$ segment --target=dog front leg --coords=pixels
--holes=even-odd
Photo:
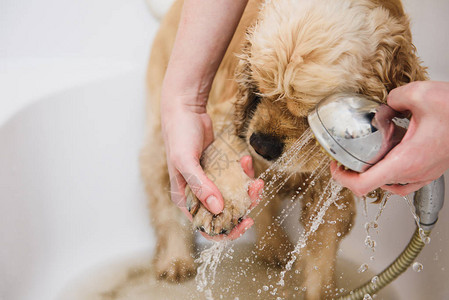
[[[331,204],[327,210],[321,222],[316,218],[318,212],[322,207],[323,199],[322,192],[320,188],[323,182],[318,182],[303,205],[301,221],[306,232],[311,231],[311,227],[316,225],[319,221],[319,226],[317,230],[309,236],[305,246],[300,255],[300,264],[297,266],[301,272],[302,282],[305,289],[305,299],[332,299],[335,292],[335,283],[334,276],[337,250],[342,239],[349,231],[355,215],[355,207],[352,195],[348,190],[344,189],[340,192],[340,198],[335,204]]]
[[[259,214],[255,219],[255,227],[257,234],[257,238],[256,251],[258,259],[265,262],[269,265],[273,266],[282,267],[287,263],[290,252],[294,249],[284,229],[281,227],[277,218],[280,209],[281,201],[280,196],[276,196],[269,200],[265,199],[261,199],[260,209],[262,209]],[[264,201],[270,201],[265,205]],[[255,211],[259,211],[257,207]]]

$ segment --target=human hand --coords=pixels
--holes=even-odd
[[[171,181],[171,199],[183,212],[191,221],[192,217],[186,206],[185,187],[188,184],[192,191],[208,210],[214,214],[219,214],[223,209],[223,199],[221,194],[216,186],[206,175],[199,162],[199,160],[204,150],[213,140],[213,135],[212,122],[203,106],[195,106],[183,105],[182,101],[173,106],[174,101],[171,101],[167,104],[161,106],[162,127],[166,149],[168,170]],[[226,236],[217,236],[213,238],[214,240],[223,239],[234,239],[240,236],[253,224],[253,220],[249,219],[245,219]],[[248,193],[253,204],[258,197],[259,192],[263,186],[263,181],[253,181],[249,188]],[[241,159],[241,164],[243,169],[248,176],[252,178],[254,174],[251,157],[248,156]],[[210,236],[205,235],[207,238],[212,239]]]
[[[414,82],[392,90],[387,98],[388,105],[398,111],[411,113],[412,115],[408,129],[402,141],[396,146],[380,161],[364,173],[359,173],[338,167],[336,162],[331,163],[331,173],[333,178],[342,185],[350,189],[358,196],[362,196],[379,187],[395,194],[406,195],[417,190],[438,178],[449,168],[449,141],[447,137],[449,130],[449,83],[442,82],[423,81],[425,82]]]
[[[184,105],[182,100],[177,102],[173,101],[162,101],[161,113],[162,127],[166,151],[168,169],[171,183],[171,200],[191,219],[190,213],[187,211],[185,203],[185,187],[188,184],[197,197],[209,211],[215,214],[220,213],[223,209],[223,200],[219,191],[215,185],[205,174],[199,162],[201,155],[204,150],[213,140],[213,133],[212,122],[206,111],[205,107]]]
[[[237,226],[233,228],[229,234],[225,235],[217,235],[212,237],[201,231],[201,233],[205,238],[216,241],[225,240],[234,240],[238,238],[244,234],[254,223],[253,219],[246,217]],[[256,179],[250,183],[247,191],[250,198],[251,202],[250,210],[256,206],[259,202],[259,198],[261,193],[264,186],[264,182],[260,179]],[[252,157],[248,155],[241,158],[240,161],[241,166],[246,175],[247,175],[254,180],[254,170],[252,164]]]

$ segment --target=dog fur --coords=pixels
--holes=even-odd
[[[216,139],[203,156],[201,164],[223,194],[225,202],[224,212],[214,217],[189,192],[188,207],[194,214],[193,225],[212,235],[229,232],[246,213],[250,203],[246,190],[249,179],[243,172],[238,161],[244,153],[252,156],[257,176],[273,163],[256,152],[250,144],[252,133],[261,133],[281,141],[284,154],[308,127],[307,114],[323,97],[340,92],[360,93],[384,103],[389,90],[409,82],[427,79],[426,72],[415,52],[409,27],[409,21],[399,0],[300,0],[254,1],[250,0],[216,76],[208,102],[208,112],[213,120]],[[148,109],[148,135],[141,153],[141,170],[149,200],[151,219],[157,235],[157,248],[154,261],[158,276],[174,281],[181,281],[195,273],[192,251],[193,232],[189,223],[179,210],[170,200],[168,174],[160,121],[160,98],[162,82],[174,41],[183,1],[177,1],[163,20],[153,45],[148,71],[149,102]],[[306,299],[320,299],[331,296],[335,287],[333,276],[336,253],[341,239],[349,232],[355,213],[354,201],[351,193],[344,189],[338,204],[345,204],[345,210],[332,205],[327,212],[323,223],[309,240],[297,265],[301,272],[306,289]],[[288,171],[292,176],[289,181],[255,220],[255,226],[259,237],[258,258],[275,265],[284,265],[293,246],[282,229],[274,220],[281,198],[306,183],[305,178],[323,161],[323,153],[316,151],[306,164],[293,164]],[[310,218],[315,215],[323,186],[330,176],[326,173],[314,186],[310,187],[302,202],[301,220],[307,231]],[[218,152],[226,157],[226,168],[217,170],[213,158]],[[261,240],[260,236],[269,231],[274,233],[272,238]],[[310,142],[303,148],[304,152],[311,149],[314,143]]]

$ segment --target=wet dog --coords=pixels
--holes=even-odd
[[[213,217],[190,192],[187,204],[193,216],[193,225],[211,235],[226,234],[245,216],[251,203],[246,190],[249,179],[242,171],[238,160],[245,154],[251,154],[257,176],[289,150],[308,128],[307,114],[324,97],[339,92],[360,93],[384,103],[388,92],[392,89],[412,81],[426,79],[426,72],[416,54],[412,42],[408,19],[399,1],[377,0],[279,0],[275,1],[250,1],[215,78],[208,104],[208,111],[214,123],[215,141],[205,152],[201,162],[204,169],[220,190],[225,200],[224,211]],[[156,230],[158,243],[155,258],[155,266],[160,277],[179,282],[195,272],[192,254],[192,227],[176,206],[171,202],[167,187],[169,180],[159,115],[161,86],[175,37],[183,1],[177,1],[163,21],[153,46],[148,70],[149,102],[148,117],[150,121],[146,143],[141,154],[141,169],[149,199],[152,222]],[[295,157],[286,170],[290,176],[285,185],[262,211],[255,221],[259,237],[269,231],[274,233],[270,239],[259,239],[259,258],[271,264],[284,265],[293,246],[274,218],[278,211],[280,200],[303,186],[302,213],[298,217],[307,231],[321,206],[323,190],[329,180],[328,170],[312,185],[307,179],[325,158],[310,139],[299,151],[309,155],[307,161],[302,160],[300,153]],[[351,192],[343,190],[337,203],[329,207],[322,223],[309,239],[297,265],[302,275],[307,299],[318,299],[331,296],[334,289],[333,274],[337,249],[342,238],[349,232],[355,213],[354,201]]]

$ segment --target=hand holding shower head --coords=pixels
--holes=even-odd
[[[380,160],[395,146],[400,142],[406,131],[403,127],[396,125],[395,120],[399,117],[398,113],[386,105],[378,103],[359,94],[335,94],[322,100],[308,116],[309,125],[320,145],[335,159],[349,169],[359,172],[364,172]],[[407,269],[425,246],[418,229],[406,248],[391,265],[378,275],[378,280],[375,285],[371,280],[360,287],[341,297],[338,299],[361,299],[367,294],[373,294],[391,282]],[[416,212],[420,218],[420,225],[428,235],[438,219],[438,213],[443,206],[444,196],[444,175],[425,186],[415,193],[414,200]]]
[[[388,106],[369,99],[359,94],[334,94],[320,101],[316,107],[308,116],[309,125],[319,143],[332,157],[346,167],[354,171],[361,172],[365,171],[384,157],[394,146],[400,142],[405,133],[405,129],[396,125],[393,121],[394,118],[398,118],[400,115]]]
[[[394,121],[399,120],[400,115],[388,106],[374,101],[358,94],[336,94],[328,97],[319,102],[316,107],[308,116],[309,125],[319,143],[331,156],[343,165],[354,171],[363,172],[379,161],[395,146],[400,142],[405,133],[406,129],[397,125]],[[415,197],[415,207],[425,229],[430,229],[436,221],[444,200],[444,182],[443,176],[416,192]]]

